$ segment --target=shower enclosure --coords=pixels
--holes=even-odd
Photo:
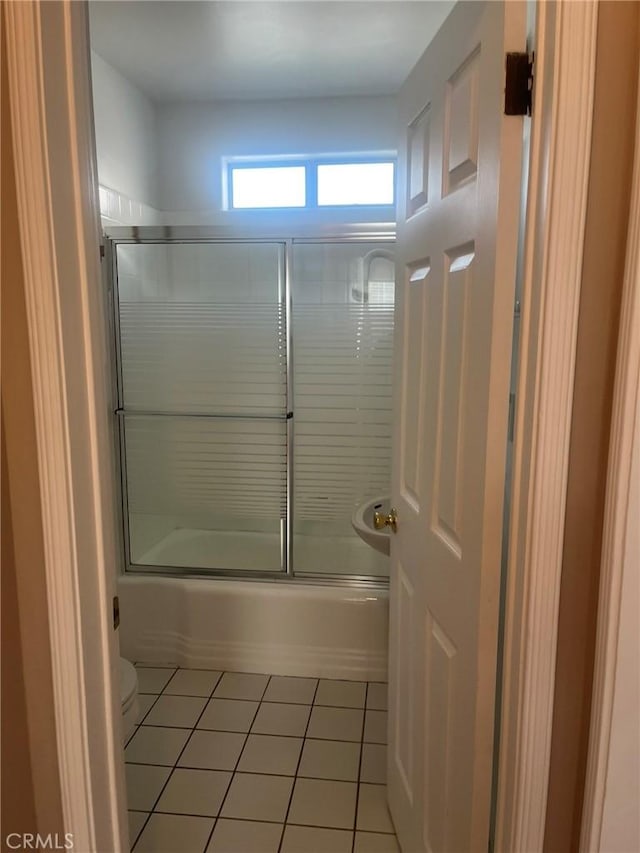
[[[394,292],[393,231],[379,226],[350,229],[326,236],[260,237],[190,228],[114,228],[107,231],[106,251],[113,308],[115,351],[115,383],[125,568],[134,572],[274,578],[317,578],[377,583],[388,577],[388,558],[367,546],[351,529],[351,514],[362,501],[390,492],[391,404]]]

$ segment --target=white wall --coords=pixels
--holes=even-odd
[[[157,208],[159,191],[157,164],[158,133],[156,109],[152,101],[96,53],[92,51],[92,75],[98,168],[98,175],[100,184],[138,203]]]
[[[177,103],[158,106],[159,171],[161,175],[159,206],[165,211],[196,211],[202,215],[190,220],[174,218],[170,221],[225,222],[230,218],[222,212],[222,158],[233,156],[257,156],[392,151],[397,149],[395,98],[388,96],[250,102]]]
[[[98,173],[101,189],[101,209],[106,223],[139,224],[224,224],[269,216],[271,223],[290,218],[291,213],[261,214],[223,210],[223,158],[235,156],[264,156],[396,152],[396,104],[393,96],[299,99],[251,102],[180,102],[157,105],[94,51],[92,65]],[[297,221],[337,221],[336,213],[324,211],[300,211],[295,214]],[[339,219],[363,221],[380,218],[361,209],[354,215],[354,210],[345,210]]]

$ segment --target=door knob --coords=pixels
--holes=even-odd
[[[388,515],[376,511],[373,516],[374,528],[377,530],[381,530],[385,527],[390,527],[393,532],[397,532],[397,514],[396,510],[392,508]]]

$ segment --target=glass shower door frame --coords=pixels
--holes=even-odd
[[[120,496],[116,495],[117,511],[119,515],[125,573],[152,574],[179,577],[213,577],[269,581],[286,580],[312,584],[322,580],[323,584],[379,589],[388,586],[388,580],[367,575],[295,575],[292,557],[293,551],[294,494],[293,469],[295,443],[293,401],[292,258],[294,243],[327,243],[388,242],[395,240],[395,228],[391,223],[373,223],[364,225],[309,229],[288,229],[285,237],[281,231],[255,233],[222,227],[213,229],[189,226],[110,227],[105,232],[105,261],[113,353],[113,394],[114,402],[116,459]],[[285,381],[285,411],[283,415],[261,416],[255,419],[276,419],[286,421],[286,516],[281,537],[281,567],[279,571],[242,569],[205,569],[132,563],[129,524],[127,462],[125,439],[125,416],[184,417],[230,417],[197,413],[143,412],[127,412],[124,407],[119,294],[118,283],[117,246],[123,244],[172,244],[176,243],[201,244],[279,244],[283,249],[283,263],[279,273],[279,303],[284,311],[286,376]]]
[[[286,271],[287,248],[284,240],[276,239],[213,237],[204,236],[191,239],[187,236],[169,239],[151,234],[147,237],[138,233],[144,229],[111,229],[105,241],[105,258],[109,275],[110,314],[113,324],[114,357],[114,392],[120,492],[120,523],[125,572],[181,576],[212,576],[275,579],[290,575],[292,570],[290,558],[291,520],[288,504],[290,492],[289,482],[291,465],[289,457],[291,453],[289,405],[291,399],[290,372],[287,368],[285,379],[285,405],[282,414],[224,414],[183,411],[176,412],[156,410],[127,410],[124,404],[124,388],[117,249],[119,245],[156,245],[179,244],[204,245],[243,245],[266,244],[278,246],[278,303],[284,319],[285,361],[290,350],[289,333],[289,314],[287,310],[288,286]],[[138,417],[163,418],[260,421],[279,421],[285,425],[286,458],[285,467],[285,516],[281,517],[280,538],[280,570],[268,570],[181,567],[136,563],[132,562],[126,442],[126,418]],[[134,236],[129,233],[120,237],[112,232],[136,232]]]

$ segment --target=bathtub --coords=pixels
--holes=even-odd
[[[286,675],[383,681],[387,679],[388,592],[291,582],[276,583],[212,579],[125,575],[119,581],[121,654],[129,660],[162,663],[170,662],[187,667]]]

